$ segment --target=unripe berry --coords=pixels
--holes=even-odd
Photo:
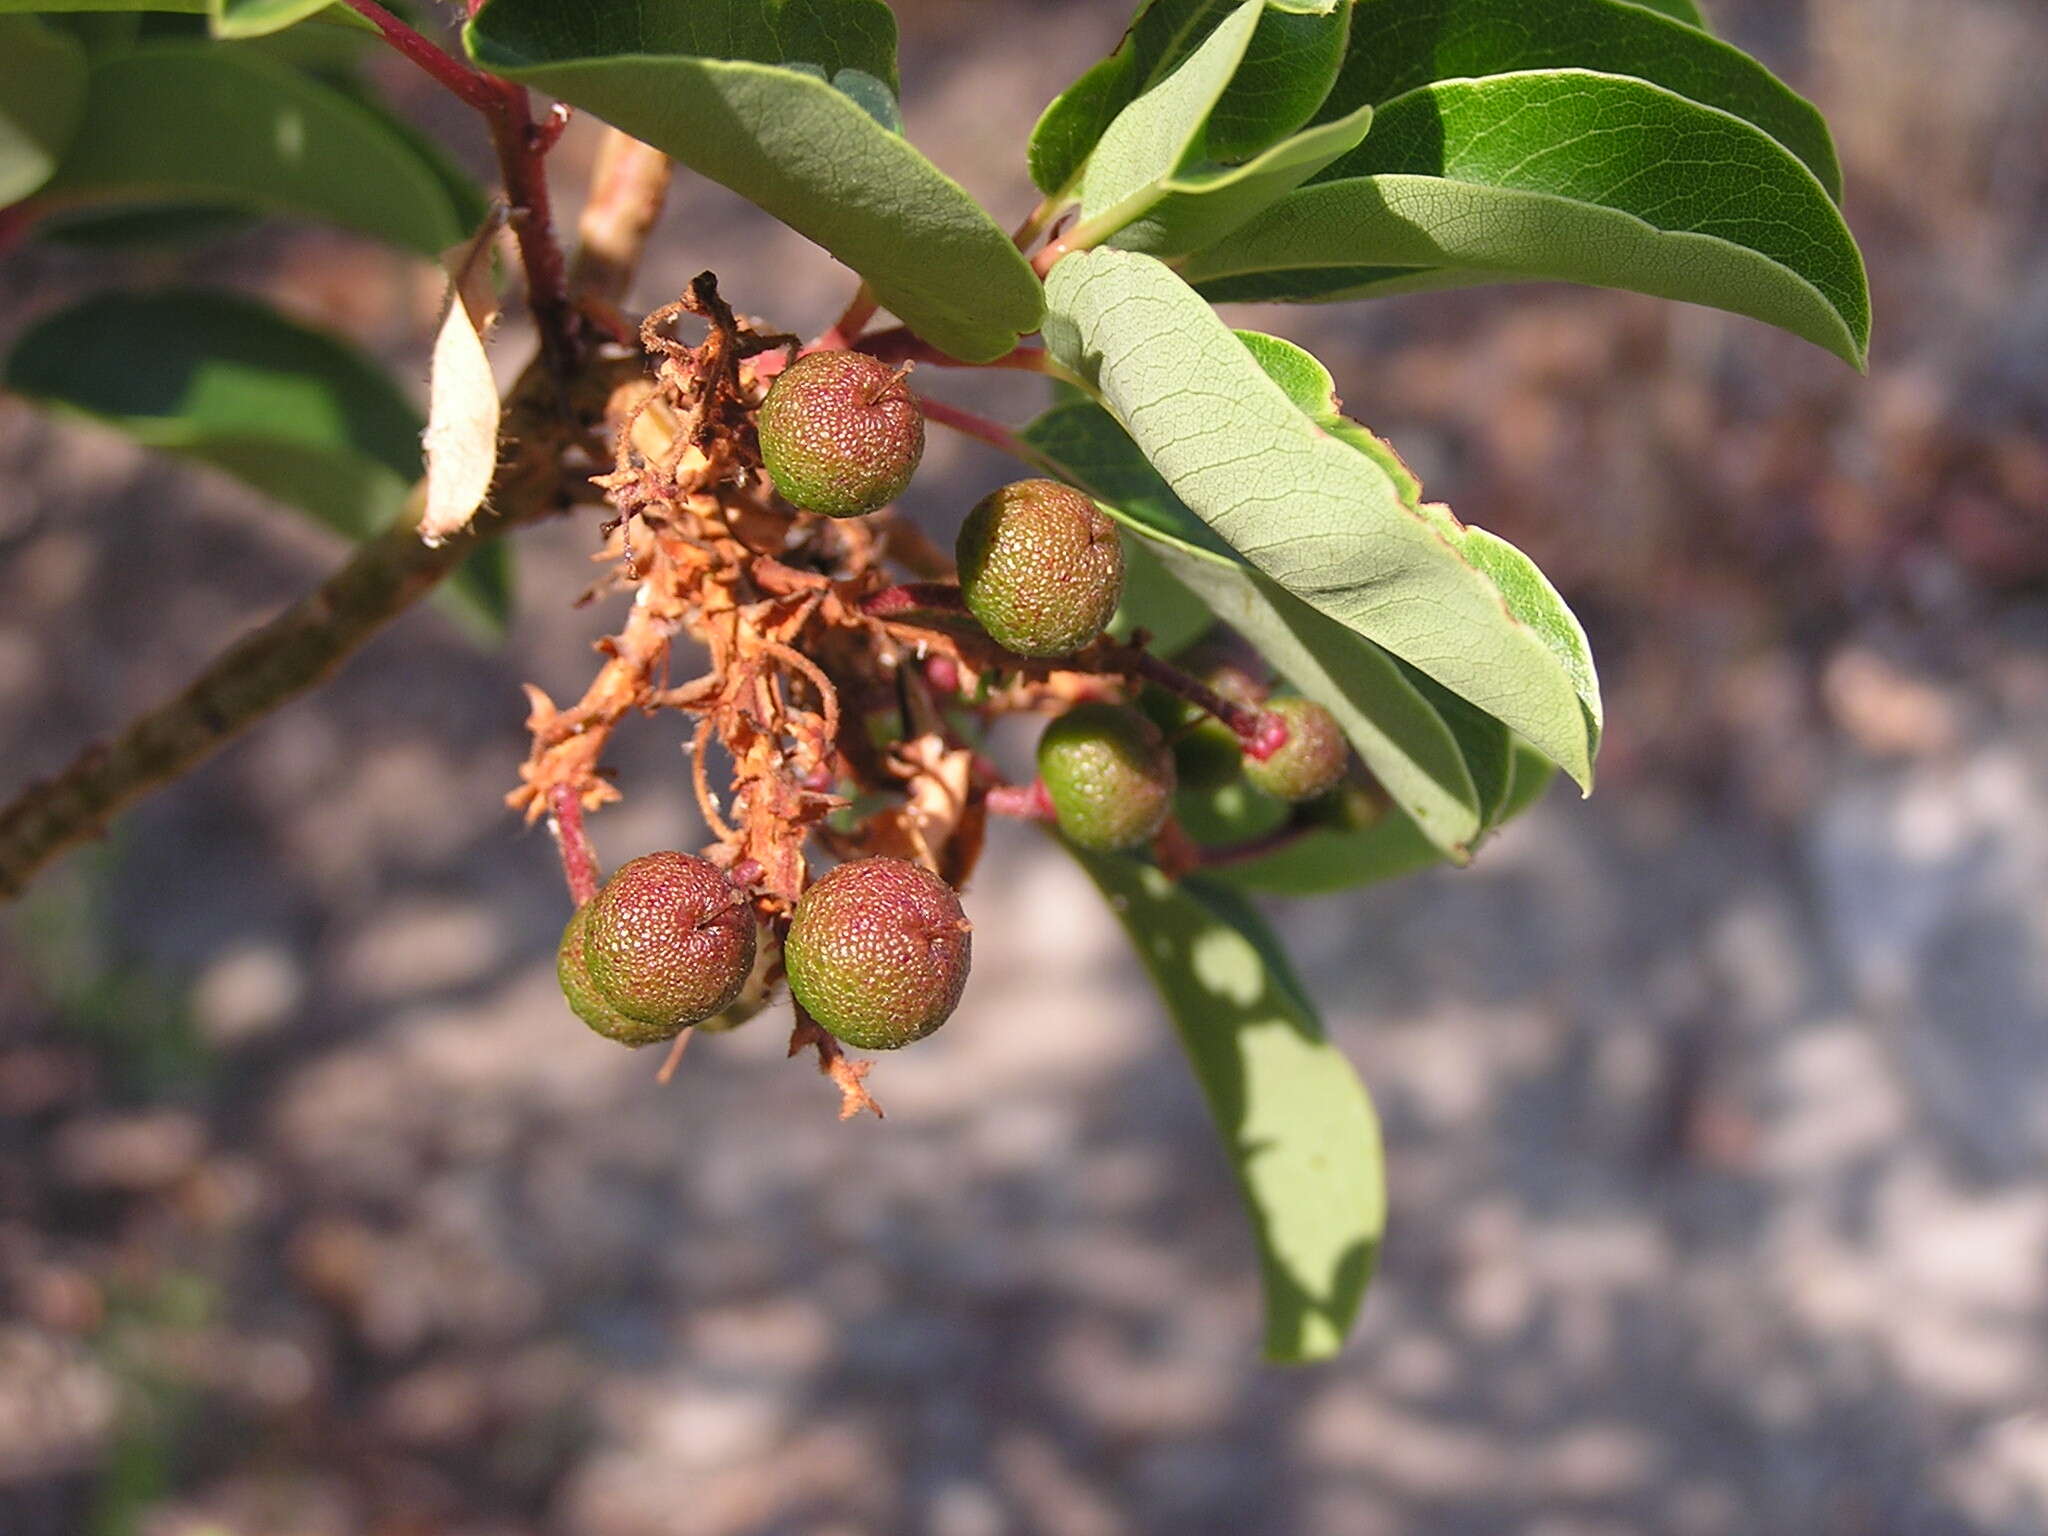
[[[877,510],[902,492],[918,465],[924,446],[924,419],[898,370],[863,353],[835,351],[812,353],[797,359],[774,380],[758,411],[756,425],[763,462],[782,496],[797,507],[835,517],[856,516]]]
[[[617,870],[573,922],[564,942],[565,952],[580,921],[583,968],[598,999],[629,1021],[657,1032],[649,1038],[666,1038],[719,1012],[737,996],[755,962],[756,922],[742,894],[708,861],[678,852],[659,852],[633,860]]]
[[[1133,709],[1085,702],[1072,707],[1047,727],[1038,745],[1037,765],[1062,833],[1078,847],[1101,853],[1141,845],[1159,831],[1171,808],[1176,781],[1173,757],[1156,725]]]
[[[846,1044],[869,1050],[897,1049],[933,1032],[953,1013],[966,982],[971,962],[970,928],[954,890],[924,867],[894,858],[870,857],[839,866],[809,888],[797,904],[784,945],[784,963],[792,995],[821,1027]]]
[[[566,927],[558,951],[557,980],[573,1012],[597,1034],[629,1046],[648,1045],[671,1037],[678,1031],[661,1025],[644,1024],[625,1017],[606,1000],[589,974],[584,949],[586,926],[590,906],[579,907]]]
[[[992,638],[1011,651],[1031,657],[1065,656],[1091,642],[1107,626],[1121,596],[1124,574],[1123,550],[1116,527],[1085,494],[1050,479],[1027,479],[1000,488],[974,506],[961,530],[956,548],[962,594],[970,611]]]
[[[1281,799],[1296,802],[1314,799],[1335,787],[1343,777],[1349,759],[1349,745],[1335,717],[1324,706],[1296,695],[1272,700],[1266,709],[1286,723],[1288,740],[1264,762],[1247,755],[1244,761],[1244,774],[1254,785]]]

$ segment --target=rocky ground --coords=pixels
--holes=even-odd
[[[479,651],[434,611],[410,615],[327,691],[281,714],[49,878],[0,933],[0,1530],[162,1536],[827,1536],[1268,1532],[1290,1536],[2030,1536],[2048,1524],[2048,684],[2048,103],[2037,77],[2048,21],[2021,0],[1752,2],[1713,9],[1836,121],[1881,323],[1871,379],[1747,322],[1621,297],[1542,289],[1247,316],[1324,354],[1354,411],[1399,443],[1436,494],[1532,550],[1581,611],[1603,664],[1613,727],[1596,798],[1553,797],[1470,869],[1277,910],[1307,979],[1386,1117],[1395,1216],[1357,1343],[1333,1365],[1287,1372],[1258,1364],[1256,1271],[1225,1166],[1146,984],[1076,871],[1023,831],[1003,832],[970,899],[978,956],[969,1002],[949,1029],[874,1073],[889,1121],[836,1122],[830,1087],[782,1057],[781,1014],[693,1049],[675,1085],[572,1024],[550,976],[565,900],[549,848],[500,809],[522,747],[520,680],[572,693],[614,613],[573,608],[593,530],[556,525],[525,542],[520,620],[503,651]],[[230,485],[0,403],[0,733],[11,787],[154,699],[336,558],[333,544]],[[998,209],[1022,208],[1019,127],[1117,31],[1107,6],[985,8],[937,0],[903,10],[910,132]],[[332,240],[270,233],[145,267],[165,279],[232,273],[420,370],[436,296],[416,272]],[[708,265],[741,308],[814,330],[844,301],[844,276],[732,198],[685,182],[638,297],[653,304]],[[675,742],[650,725],[623,744],[626,802],[594,827],[609,860],[697,838]],[[941,534],[1006,470],[985,451],[937,439],[910,505]],[[36,252],[11,258],[0,329],[108,275],[95,260]],[[965,380],[953,395],[1022,415],[1029,382]]]

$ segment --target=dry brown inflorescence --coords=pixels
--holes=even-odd
[[[707,273],[681,299],[649,315],[639,331],[654,374],[618,387],[609,403],[616,441],[612,470],[595,478],[613,511],[598,558],[608,570],[585,599],[624,590],[632,596],[624,627],[599,645],[604,660],[582,698],[564,708],[530,685],[532,749],[508,802],[532,820],[553,814],[575,898],[584,901],[595,878],[579,817],[620,797],[602,761],[612,731],[631,715],[682,715],[692,784],[713,844],[704,852],[746,892],[760,921],[778,941],[811,877],[805,849],[812,841],[837,860],[884,854],[923,865],[957,888],[970,880],[981,850],[993,770],[947,722],[944,706],[993,714],[1060,708],[1078,699],[1122,697],[1129,685],[1119,669],[1123,649],[1107,644],[1053,663],[1010,656],[959,618],[919,610],[916,585],[952,579],[952,561],[910,524],[890,515],[839,520],[790,510],[762,478],[752,419],[770,380],[796,351],[797,338],[763,331],[733,315]],[[810,1046],[841,1088],[845,1115],[875,1106],[860,1080],[866,1072],[799,1011],[791,1054]],[[671,661],[700,647],[709,660],[700,676],[673,681]],[[692,316],[706,327],[703,341],[690,346],[673,333]]]

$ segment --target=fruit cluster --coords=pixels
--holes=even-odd
[[[708,858],[667,851],[631,860],[598,888],[592,873],[558,950],[559,981],[572,1009],[599,1035],[633,1046],[749,1013],[779,969],[806,1024],[847,1045],[885,1052],[934,1032],[959,1004],[971,962],[970,928],[954,888],[971,869],[988,812],[1048,820],[1077,848],[1107,854],[1153,846],[1165,864],[1184,866],[1196,842],[1225,840],[1218,792],[1268,831],[1299,804],[1330,800],[1349,772],[1349,746],[1330,711],[1300,696],[1272,696],[1255,663],[1230,650],[1198,650],[1179,668],[1108,634],[1124,590],[1124,552],[1117,526],[1087,494],[1052,479],[1027,479],[995,489],[968,513],[955,547],[956,580],[889,585],[878,569],[882,547],[914,538],[897,523],[869,524],[909,483],[924,449],[924,416],[902,369],[865,352],[822,350],[795,357],[752,399],[732,358],[748,356],[749,337],[727,321],[722,346],[690,350],[647,333],[668,358],[676,419],[705,422],[719,409],[751,425],[751,435],[698,431],[697,496],[676,475],[686,447],[670,447],[657,475],[635,433],[649,404],[636,405],[620,432],[619,469],[606,482],[622,515],[649,523],[644,545],[622,545],[642,598],[707,640],[717,670],[697,691],[639,689],[641,705],[735,697],[720,738],[736,762],[733,825],[705,800],[719,843]],[[1054,713],[1037,746],[1035,783],[1003,786],[960,722],[1016,708]],[[917,814],[854,816],[858,804],[893,773],[912,802],[948,793],[965,805],[939,833]],[[537,766],[594,756],[551,708],[536,714]],[[719,630],[712,613],[795,615],[777,628]],[[610,646],[648,676],[665,653],[627,635]],[[800,850],[815,835],[842,861],[813,881]],[[729,485],[758,483],[757,464],[781,500],[744,503]],[[912,684],[897,661],[903,638],[932,659]],[[582,779],[553,774],[594,804],[611,795],[584,767]],[[713,714],[706,712],[694,749],[699,796]],[[926,551],[923,574],[945,574],[942,556]],[[945,832],[955,837],[946,858],[931,851]],[[542,786],[541,767],[529,765],[529,795]],[[779,707],[801,693],[810,709]]]

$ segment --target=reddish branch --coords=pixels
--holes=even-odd
[[[555,785],[548,797],[550,832],[555,840],[572,901],[580,908],[594,897],[600,884],[599,865],[584,826],[580,798],[569,785]]]
[[[497,154],[527,283],[528,297],[550,373],[559,385],[568,379],[580,349],[580,331],[570,299],[566,267],[553,228],[545,159],[567,117],[553,114],[545,126],[534,121],[528,92],[516,83],[484,73],[453,57],[374,0],[344,0],[352,8],[371,22],[390,45],[485,118]]]

